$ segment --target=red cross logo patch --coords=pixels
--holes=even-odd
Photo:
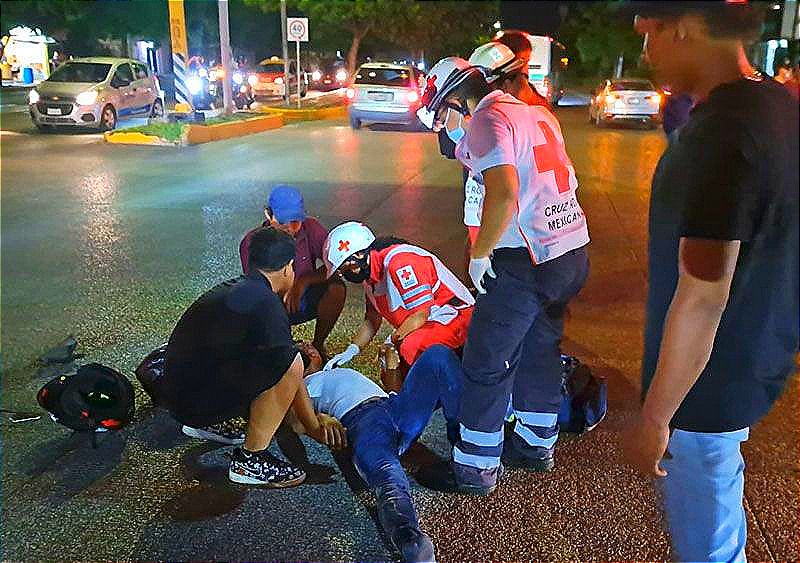
[[[403,290],[408,289],[417,285],[418,281],[414,271],[411,265],[409,265],[398,269],[396,273],[400,281],[401,287]]]
[[[340,240],[339,242],[338,251],[343,252],[349,252],[349,249],[350,241]]]

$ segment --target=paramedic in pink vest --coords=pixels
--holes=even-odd
[[[501,459],[538,472],[554,467],[554,451],[558,433],[557,417],[561,402],[561,370],[559,346],[563,331],[565,309],[584,284],[588,274],[588,260],[585,248],[589,241],[586,219],[576,196],[577,181],[557,119],[547,108],[529,105],[500,90],[491,90],[485,79],[490,70],[451,56],[432,67],[418,114],[423,123],[434,129],[443,129],[457,141],[456,156],[485,187],[478,234],[472,247],[469,274],[479,293],[462,357],[465,376],[460,419],[460,441],[453,449],[453,471],[458,489],[478,494],[492,493],[502,473]],[[512,394],[515,423],[511,439],[504,445],[503,423]]]

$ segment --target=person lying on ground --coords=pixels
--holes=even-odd
[[[408,479],[399,459],[419,437],[436,409],[441,406],[446,420],[448,437],[452,441],[458,437],[457,420],[462,377],[461,362],[453,350],[437,343],[425,350],[411,367],[399,393],[388,394],[376,384],[357,371],[346,368],[336,368],[320,371],[321,360],[317,351],[310,345],[301,346],[301,351],[310,358],[304,381],[316,411],[340,419],[347,430],[347,438],[352,448],[354,467],[376,495],[378,518],[388,538],[401,554],[403,561],[434,561],[434,547],[429,537],[421,531],[411,495]],[[302,426],[295,424],[296,429],[302,433]]]

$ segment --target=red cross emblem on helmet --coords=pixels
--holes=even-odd
[[[421,103],[423,106],[427,106],[436,94],[438,90],[435,84],[437,77],[436,75],[429,75],[427,79],[426,86],[422,96]]]
[[[349,252],[349,249],[350,241],[340,240],[339,243],[338,250],[341,252]]]

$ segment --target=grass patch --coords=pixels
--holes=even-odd
[[[236,112],[229,116],[221,116],[208,119],[204,122],[198,122],[197,125],[216,125],[224,123],[232,122],[249,119],[257,117],[263,117],[263,114],[251,112]]]
[[[177,123],[156,123],[120,130],[126,132],[139,132],[146,135],[150,135],[159,137],[167,141],[176,142],[180,140],[183,134],[184,124],[175,122]]]

